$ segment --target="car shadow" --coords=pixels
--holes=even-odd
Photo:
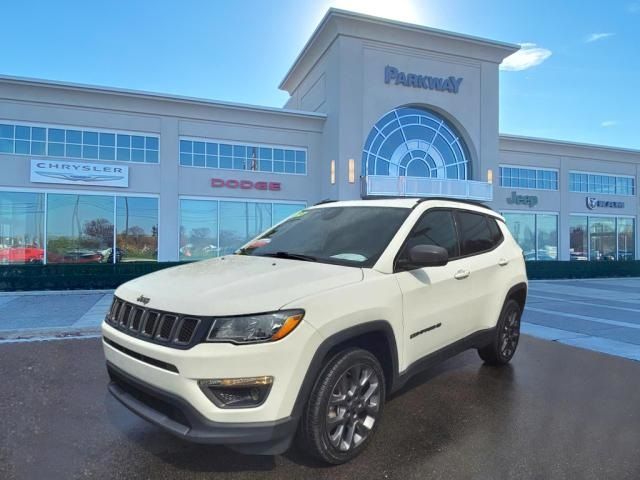
[[[381,471],[388,471],[405,466],[413,460],[427,463],[432,455],[437,455],[451,443],[479,429],[488,428],[495,431],[504,428],[500,420],[491,420],[495,410],[496,395],[501,406],[502,419],[511,409],[510,392],[516,381],[515,369],[510,365],[499,368],[484,366],[477,361],[469,362],[471,352],[455,357],[414,376],[398,391],[388,398],[385,414],[377,433],[362,455],[349,464],[338,466],[324,464],[303,451],[294,439],[292,448],[280,457],[241,454],[222,446],[195,444],[175,437],[140,419],[109,396],[105,400],[108,416],[113,426],[131,442],[162,462],[181,470],[197,473],[256,472],[269,472],[290,463],[307,472],[304,477],[312,477],[315,470],[320,477],[329,469],[336,469],[335,473],[349,472],[361,462],[376,464]],[[464,410],[471,407],[477,415],[470,416],[478,421],[469,421]],[[400,413],[408,408],[416,412],[413,416],[404,416]],[[407,457],[406,452],[416,452],[420,455]],[[484,402],[487,395],[494,397],[492,402]]]

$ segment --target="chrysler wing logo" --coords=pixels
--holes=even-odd
[[[100,175],[96,174],[90,175],[80,175],[69,173],[60,173],[41,171],[36,171],[37,174],[43,176],[52,178],[56,178],[65,180],[77,182],[102,182],[122,180],[124,177],[120,175]]]
[[[140,295],[136,300],[141,303],[145,305],[149,303],[150,299],[149,297],[145,297],[144,295]]]
[[[586,206],[590,209],[592,210],[596,208],[597,206],[597,198],[593,197],[587,197],[586,200]]]

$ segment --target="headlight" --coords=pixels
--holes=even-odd
[[[253,343],[279,340],[289,334],[300,322],[304,315],[304,310],[286,310],[271,313],[232,317],[220,317],[215,319],[207,337],[207,341],[212,342]]]

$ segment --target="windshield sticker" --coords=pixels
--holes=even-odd
[[[363,262],[367,260],[368,259],[364,256],[360,254],[348,253],[344,253],[340,254],[332,255],[331,258],[359,262]]]

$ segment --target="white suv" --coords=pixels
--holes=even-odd
[[[195,442],[224,444],[244,453],[281,454],[295,441],[320,459],[336,464],[348,461],[364,449],[380,422],[386,397],[399,389],[411,375],[466,349],[475,348],[489,365],[503,365],[511,359],[518,345],[521,315],[528,290],[523,255],[500,215],[479,204],[443,199],[392,199],[325,203],[303,210],[259,236],[232,255],[167,269],[131,281],[118,288],[102,329],[111,393],[135,413],[176,435]]]

